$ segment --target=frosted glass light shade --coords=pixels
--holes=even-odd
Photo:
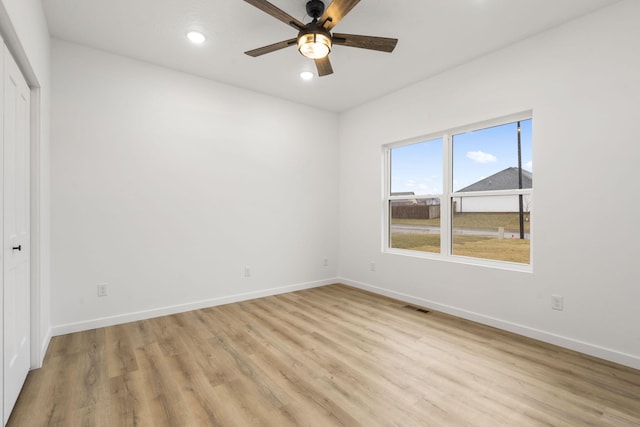
[[[331,50],[332,42],[330,37],[321,33],[309,33],[301,35],[298,39],[298,51],[304,56],[313,59],[318,59],[323,58],[329,54]]]

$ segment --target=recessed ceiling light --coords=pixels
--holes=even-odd
[[[309,80],[313,78],[313,73],[309,71],[304,71],[300,73],[300,77],[304,80]]]
[[[188,39],[195,44],[201,44],[206,40],[205,36],[201,33],[196,31],[191,31],[187,33],[187,35]]]

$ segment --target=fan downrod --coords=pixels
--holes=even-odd
[[[324,3],[319,0],[311,0],[306,3],[306,11],[308,15],[314,19],[314,21],[321,17],[324,12],[325,8]]]

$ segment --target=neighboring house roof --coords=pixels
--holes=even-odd
[[[393,192],[392,191],[391,196],[412,196],[416,194],[413,192]]]
[[[461,192],[487,191],[496,190],[505,190],[518,189],[518,167],[510,167],[459,190],[456,191]],[[532,172],[522,169],[522,188],[532,188]]]

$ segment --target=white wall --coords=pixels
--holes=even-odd
[[[41,0],[2,0],[0,7],[0,30],[8,47],[24,74],[28,83],[32,89],[31,105],[32,109],[31,185],[31,206],[32,210],[31,233],[32,331],[32,367],[40,366],[51,336],[50,323],[50,219],[49,158],[50,106],[50,41]]]
[[[337,275],[338,215],[337,115],[64,42],[52,41],[52,319],[55,334],[257,296],[334,282]],[[96,286],[108,282],[108,297],[97,298]],[[251,277],[244,277],[244,266],[251,267]],[[322,265],[326,256],[329,266]]]
[[[636,198],[638,181],[640,102],[640,1],[626,1],[485,57],[343,114],[340,123],[340,273],[346,282],[620,362],[640,369],[640,276],[637,265],[640,243],[640,204]],[[533,231],[533,273],[527,273],[382,253],[382,144],[389,143],[523,111],[533,109],[533,153],[535,168]],[[565,311],[551,310],[551,294],[564,295]],[[570,209],[578,203],[594,207],[577,213]],[[376,272],[369,271],[370,261],[376,262]]]

